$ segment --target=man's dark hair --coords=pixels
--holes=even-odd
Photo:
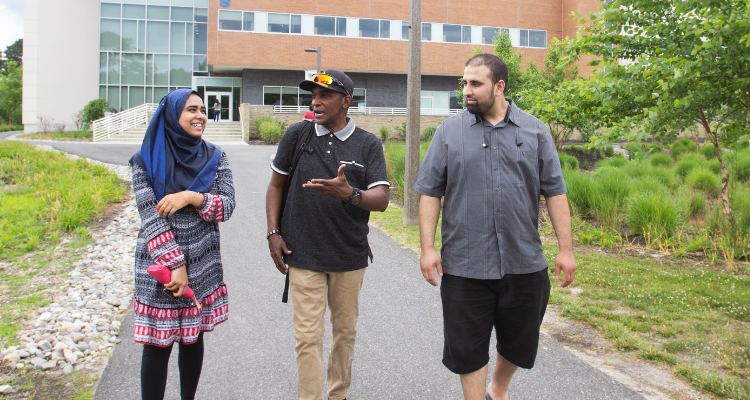
[[[309,111],[313,111],[313,109],[312,105],[309,105],[308,109],[309,107]]]
[[[498,81],[503,80],[505,83],[505,88],[509,87],[508,76],[508,68],[504,61],[500,58],[492,54],[483,53],[472,57],[467,61],[465,65],[474,67],[481,66],[487,66],[490,71],[490,78],[494,86]]]

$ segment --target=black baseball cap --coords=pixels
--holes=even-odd
[[[318,86],[333,90],[344,94],[348,96],[353,96],[354,85],[352,80],[342,71],[334,69],[328,69],[321,73],[317,74],[313,74],[309,80],[304,80],[299,84],[299,88],[311,92],[314,86]]]

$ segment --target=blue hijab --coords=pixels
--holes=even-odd
[[[179,118],[190,94],[201,95],[190,89],[177,89],[166,94],[162,99],[148,126],[141,149],[131,158],[130,163],[138,163],[147,173],[157,199],[161,200],[165,195],[176,193],[187,190],[204,193],[209,191],[215,179],[218,163],[222,152],[220,147],[190,135],[179,125]]]

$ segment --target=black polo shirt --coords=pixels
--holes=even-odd
[[[349,117],[347,126],[339,132],[332,133],[318,124],[310,142],[312,153],[303,153],[293,175],[280,228],[281,234],[292,254],[285,256],[285,264],[295,267],[318,271],[337,272],[357,270],[367,266],[367,258],[372,256],[367,238],[370,212],[340,200],[328,197],[313,189],[303,188],[303,184],[313,179],[331,179],[337,176],[339,165],[346,164],[344,173],[350,186],[365,190],[380,185],[389,185],[382,145],[376,136],[355,126]],[[307,122],[300,122],[289,127],[280,142],[271,167],[277,173],[288,175],[297,140]]]

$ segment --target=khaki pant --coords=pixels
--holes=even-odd
[[[296,344],[297,378],[298,400],[323,400],[323,353],[324,318],[327,302],[330,309],[330,318],[332,326],[332,340],[327,371],[327,379],[328,395],[331,400],[341,400],[345,398],[351,383],[351,372],[357,328],[359,294],[366,269],[346,272],[321,272],[291,267],[289,271]]]

